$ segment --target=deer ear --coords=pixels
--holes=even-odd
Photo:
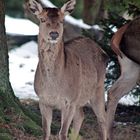
[[[70,0],[62,6],[61,11],[63,13],[66,15],[71,14],[73,12],[75,4],[76,4],[76,0]]]
[[[43,10],[43,8],[41,4],[35,0],[29,0],[29,8],[33,14],[35,14],[37,17]]]

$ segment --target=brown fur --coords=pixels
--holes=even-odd
[[[48,17],[51,18],[57,18],[59,16],[58,12],[59,14],[59,9],[55,8],[43,8],[44,12],[47,12]]]
[[[119,29],[118,30],[112,38],[111,42],[111,46],[114,52],[121,57],[122,57],[121,51],[122,52],[129,58],[135,62],[139,64],[140,64],[140,44],[139,46],[140,42],[140,17],[139,17],[135,19],[134,20],[127,24],[126,24]]]
[[[104,93],[104,83],[105,73],[106,63],[105,65],[106,59],[105,54],[99,49],[97,44],[87,38],[78,38],[69,42],[65,44],[65,47],[61,46],[53,46],[60,48],[56,54],[53,50],[47,51],[39,49],[39,62],[35,78],[35,90],[39,97],[40,101],[40,107],[44,108],[43,106],[60,109],[62,112],[69,108],[73,106],[77,111],[73,115],[78,113],[81,108],[90,101],[93,108],[98,119],[100,127],[104,127],[102,131],[105,131],[105,122]],[[49,113],[43,109],[42,115]],[[78,129],[74,131],[79,131]],[[80,116],[77,118],[80,119]],[[69,114],[69,116],[71,115],[73,114]],[[82,124],[77,124],[80,125]],[[104,133],[106,132],[101,132]]]
[[[129,58],[140,65],[140,17],[138,18],[137,18],[130,22],[129,26],[128,27],[125,32],[121,41],[120,47],[122,52]]]
[[[119,29],[118,30],[112,38],[111,41],[111,46],[112,50],[116,53],[116,55],[120,56],[122,59],[122,53],[121,52],[120,45],[122,38],[122,37],[124,34],[124,33],[128,27],[128,24],[126,24]]]
[[[107,136],[108,140],[113,140],[113,135],[112,131],[113,129],[113,125],[114,117],[117,106],[118,103],[121,98],[122,97],[128,93],[132,88],[136,86],[136,83],[138,83],[140,79],[140,64],[135,62],[137,61],[138,62],[140,57],[139,48],[140,50],[140,44],[138,43],[139,41],[140,36],[139,32],[139,28],[137,28],[140,24],[137,24],[136,26],[136,21],[134,20],[128,25],[126,25],[122,27],[116,33],[113,37],[112,41],[115,41],[111,43],[118,49],[120,53],[117,53],[115,50],[117,49],[114,49],[115,53],[118,55],[118,59],[120,64],[121,70],[121,74],[119,78],[113,85],[109,91],[108,97],[107,110]],[[120,42],[122,46],[126,48],[121,48],[120,46]]]
[[[40,18],[46,18],[45,24],[40,22],[40,27],[38,39],[39,39],[38,45],[39,57],[39,61],[36,72],[35,79],[35,90],[39,98],[39,103],[42,116],[42,122],[44,133],[44,140],[49,140],[50,132],[50,127],[52,118],[52,114],[53,108],[57,108],[61,110],[61,127],[59,135],[59,140],[67,140],[68,131],[71,123],[73,119],[73,128],[75,135],[74,140],[77,138],[82,122],[84,118],[82,107],[89,102],[95,113],[97,117],[99,124],[101,132],[101,139],[106,140],[106,115],[105,110],[104,87],[104,82],[107,58],[103,51],[99,47],[96,43],[88,38],[82,37],[77,38],[68,42],[64,44],[63,41],[63,27],[64,11],[68,12],[68,11],[73,9],[73,4],[76,3],[72,0],[68,2],[68,7],[67,3],[60,9],[58,11],[58,16],[54,23],[52,18],[48,18],[48,13],[52,15],[54,9],[49,8],[46,12],[42,11],[40,16],[36,15]],[[53,31],[58,32],[59,36],[54,42],[48,34]],[[38,13],[38,11],[35,12]]]

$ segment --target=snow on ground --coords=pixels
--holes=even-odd
[[[48,7],[52,7],[52,8],[56,7],[53,3],[48,0],[41,0],[42,3]]]
[[[122,98],[121,99],[119,102],[126,105],[134,105],[134,103],[138,102],[138,98],[134,98],[132,95],[127,95]]]
[[[33,84],[34,77],[35,71],[37,64],[38,60],[37,53],[37,46],[36,42],[31,41],[23,45],[19,48],[14,49],[9,52],[9,62],[10,76],[10,80],[16,96],[20,98],[21,99],[27,99],[29,98],[37,100],[38,99],[34,91]]]
[[[38,26],[29,20],[25,19],[17,19],[7,16],[6,15],[5,20],[6,31],[8,34],[21,35],[37,35],[39,31],[39,30]]]

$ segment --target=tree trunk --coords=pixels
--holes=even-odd
[[[8,50],[6,38],[5,27],[4,25],[5,21],[5,11],[4,0],[0,0],[0,102],[1,104],[3,101],[3,106],[5,102],[6,104],[6,99],[11,99],[11,101],[15,99],[15,101],[17,101],[15,96],[14,95],[11,85],[9,81],[9,69],[8,54]],[[9,104],[11,103],[10,101]]]
[[[1,89],[5,90],[9,88],[10,85],[9,80],[9,73],[8,58],[8,49],[6,40],[5,29],[4,24],[5,20],[5,16],[4,1],[2,0],[0,0],[0,89]]]
[[[35,123],[27,116],[24,114],[32,114],[32,113],[32,112],[25,110],[21,105],[19,101],[15,96],[12,89],[11,85],[9,81],[9,69],[8,54],[8,50],[6,38],[5,28],[4,23],[5,25],[5,0],[0,0],[0,140],[5,139],[10,140],[14,138],[15,136],[17,139],[21,139],[19,135],[20,135],[19,132],[23,131],[18,128],[21,128],[25,131],[21,133],[23,133],[30,130],[30,133],[35,133],[35,135],[40,133],[41,135],[41,130],[39,126]],[[33,115],[32,119],[33,118],[35,121],[37,117],[35,119]],[[34,114],[33,112],[33,114],[36,116],[38,116]],[[15,79],[16,81],[16,76]],[[14,132],[16,131],[17,133]],[[36,132],[37,130],[37,134]]]
[[[105,14],[104,4],[104,0],[84,0],[84,4],[83,17],[84,22],[88,24],[92,25],[96,23],[101,19],[104,18]]]

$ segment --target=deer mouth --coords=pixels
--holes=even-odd
[[[58,40],[59,39],[54,39],[56,40],[49,38],[48,37],[48,42],[51,44],[57,44]]]

